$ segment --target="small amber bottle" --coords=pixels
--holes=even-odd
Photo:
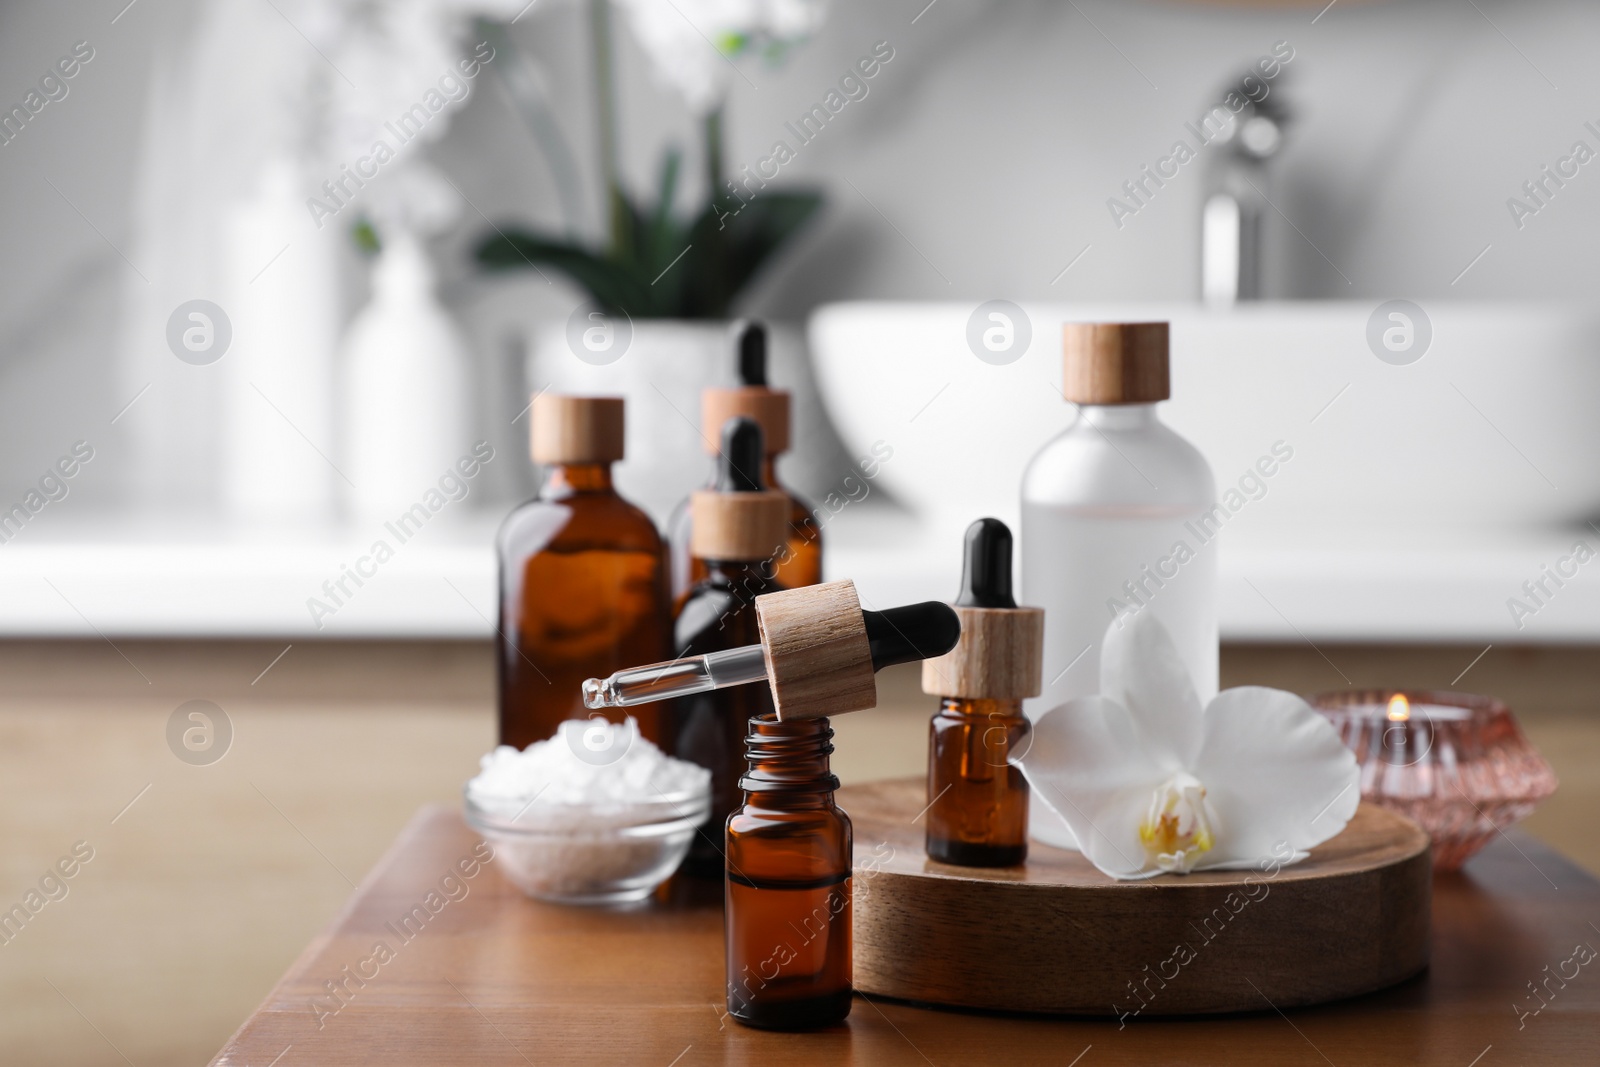
[[[844,1019],[851,1007],[851,825],[832,796],[838,784],[829,767],[832,732],[827,716],[876,707],[876,670],[950,652],[960,637],[959,613],[946,604],[931,602],[878,611],[862,611],[853,583],[848,580],[761,595],[750,604],[760,643],[636,667],[584,683],[592,707],[627,707],[679,692],[674,707],[694,710],[677,725],[704,722],[709,736],[718,705],[688,702],[746,690],[763,693],[764,713],[748,718],[747,770],[737,782],[745,802],[726,819],[725,834],[728,1011],[736,1020],[753,1026],[790,1030],[828,1026]],[[725,517],[709,507],[696,517],[696,541],[726,526]],[[723,450],[730,460],[744,456],[749,434],[741,424]]]
[[[760,638],[754,598],[779,589],[774,579],[774,557],[786,536],[788,501],[783,494],[765,488],[762,478],[762,429],[754,420],[738,417],[728,420],[721,434],[718,480],[713,488],[697,491],[692,498],[693,528],[692,553],[705,565],[705,576],[691,587],[679,605],[674,631],[674,651],[680,659],[759,643]],[[689,874],[721,878],[724,867],[717,830],[739,801],[739,780],[745,768],[746,722],[774,711],[768,686],[752,685],[694,694],[665,703],[666,743],[671,753],[709,769],[712,775],[709,829],[695,838],[684,868]]]
[[[850,1012],[852,1000],[852,951],[851,910],[852,828],[848,816],[836,806],[833,795],[839,784],[829,767],[833,733],[827,718],[778,719],[770,714],[749,720],[747,772],[739,783],[746,800],[726,822],[727,1007],[734,1019],[751,1026],[785,1030],[811,1029],[841,1022]]]
[[[829,767],[833,733],[826,715],[874,707],[876,669],[945,653],[957,645],[959,622],[947,605],[928,603],[863,613],[851,582],[839,582],[766,595],[755,603],[776,714],[750,721],[744,804],[726,822],[727,1003],[730,1015],[749,1026],[788,1030],[814,1029],[839,1023],[850,1013],[852,992],[852,831],[849,819],[835,804],[836,779]]]
[[[1020,768],[1010,762],[1024,755],[1031,730],[1022,710],[1022,700],[1040,693],[1044,612],[1034,608],[1018,608],[1012,596],[1012,536],[1001,521],[985,517],[967,529],[963,589],[955,605],[963,633],[950,654],[923,662],[923,691],[942,698],[930,726],[925,848],[931,860],[977,868],[1021,865],[1027,854],[1029,789]]]
[[[583,705],[580,686],[585,678],[669,655],[670,610],[664,545],[649,517],[614,491],[610,465],[623,457],[623,399],[543,394],[536,397],[530,410],[533,460],[548,467],[539,497],[513,510],[498,532],[500,610],[497,643],[500,743],[520,748],[553,735],[562,720],[593,715]],[[657,707],[649,704],[635,711],[642,735],[654,742],[661,741]]]
[[[701,427],[707,453],[715,456],[723,427],[730,418],[746,417],[760,424],[765,444],[761,467],[762,485],[785,494],[788,502],[784,548],[776,557],[776,582],[780,588],[796,588],[820,583],[822,568],[822,534],[809,505],[777,482],[776,461],[790,446],[791,397],[787,391],[769,388],[767,373],[767,331],[762,323],[751,321],[738,325],[739,388],[708,388],[702,392]],[[667,526],[674,598],[681,597],[688,588],[706,576],[706,563],[691,551],[693,516],[689,500],[682,501],[671,515]],[[708,488],[715,486],[720,475],[715,461]]]

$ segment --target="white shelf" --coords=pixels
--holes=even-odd
[[[0,635],[46,637],[488,638],[497,612],[492,538],[500,515],[444,514],[403,544],[380,523],[262,528],[179,518],[97,517],[34,524],[0,547]],[[1536,643],[1600,642],[1600,559],[1591,560],[1517,629],[1506,604],[1580,538],[1600,549],[1600,535],[1592,531],[1493,533],[1367,531],[1320,535],[1231,528],[1221,545],[1221,623],[1224,640]],[[829,577],[853,577],[869,606],[951,597],[959,581],[959,544],[926,545],[926,532],[902,513],[862,505],[847,508],[827,526]],[[324,591],[382,537],[395,554],[358,588],[348,578],[339,605]],[[306,602],[313,597],[336,609],[317,624]]]
[[[404,543],[379,522],[331,526],[240,527],[215,522],[121,517],[30,526],[0,548],[0,635],[53,637],[110,636],[176,637],[481,638],[493,635],[496,610],[493,535],[501,516],[442,514]],[[336,602],[323,588],[323,582],[335,583],[382,538],[394,551],[386,563],[362,565],[375,574],[358,587],[348,576]],[[307,602],[315,597],[334,609],[317,620]]]

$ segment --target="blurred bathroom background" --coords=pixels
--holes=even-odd
[[[88,834],[104,857],[28,936],[0,952],[0,990],[18,1011],[0,1030],[27,1063],[193,1062],[213,1054],[424,801],[451,802],[493,739],[494,527],[539,481],[526,451],[529,394],[548,387],[628,392],[630,441],[619,482],[658,518],[705,474],[694,396],[734,370],[722,320],[623,322],[633,346],[613,363],[581,354],[590,295],[552,266],[486,271],[476,252],[503,232],[525,231],[599,247],[612,214],[602,186],[593,0],[10,0],[0,13],[0,497],[0,835],[6,904],[71,842]],[[827,513],[825,576],[855,578],[870,606],[954,595],[960,528],[982,513],[1013,517],[1022,462],[1073,416],[1060,394],[1060,322],[1074,317],[1173,321],[1173,424],[1206,451],[1221,489],[1240,488],[1220,554],[1223,679],[1309,691],[1354,685],[1455,687],[1505,698],[1556,766],[1564,791],[1526,825],[1593,869],[1600,867],[1600,731],[1592,697],[1600,680],[1600,450],[1600,170],[1588,165],[1600,148],[1600,8],[1569,0],[1142,2],[1097,0],[614,0],[615,170],[630,199],[653,205],[668,152],[682,153],[673,202],[680,219],[705,207],[704,111],[721,101],[721,166],[745,196],[814,190],[823,204],[764,264],[727,311],[774,323],[774,383],[796,389],[795,447],[779,469]],[[889,674],[879,714],[843,724],[836,766],[846,781],[921,771],[928,708],[912,674]],[[180,763],[163,733],[174,707],[213,700],[231,716],[233,748],[215,767]],[[437,488],[441,504],[354,597],[325,594],[396,517]],[[1202,301],[1202,262],[1255,280],[1256,299]],[[1251,101],[1218,143],[1198,148],[1197,128],[1234,87]],[[797,33],[749,40],[719,30],[759,10]],[[470,480],[440,478],[482,441],[495,455]],[[379,135],[407,150],[348,179]],[[1249,474],[1278,445],[1294,453],[1271,479]],[[998,322],[1010,338],[999,354],[971,340]],[[1240,218],[1209,205],[1224,185],[1239,194]],[[1240,244],[1201,248],[1206,218]]]
[[[1275,5],[938,0],[931,5],[868,0],[832,6],[814,36],[777,65],[745,61],[728,80],[725,149],[730,171],[758,160],[880,40],[895,56],[815,142],[802,147],[777,180],[826,192],[826,208],[740,301],[739,312],[794,323],[830,300],[1188,300],[1197,296],[1202,181],[1190,166],[1118,227],[1105,203],[1176,142],[1236,75],[1282,40],[1295,56],[1274,85],[1291,114],[1273,177],[1277,209],[1264,229],[1264,296],[1275,299],[1586,298],[1600,265],[1591,241],[1600,201],[1579,173],[1543,216],[1516,227],[1505,202],[1586,132],[1596,72],[1584,49],[1600,14],[1585,4],[1351,3]],[[162,385],[110,427],[107,422],[145,384],[126,326],[168,279],[148,277],[164,253],[149,228],[216,229],[215,213],[252,190],[214,186],[239,168],[262,167],[284,133],[265,118],[312,101],[245,99],[227,138],[208,130],[198,102],[260,72],[262,57],[289,56],[308,83],[322,61],[293,19],[313,35],[319,4],[285,2],[229,16],[223,3],[143,0],[119,15],[115,1],[97,5],[6,4],[0,47],[16,99],[78,40],[91,44],[95,58],[2,154],[0,224],[8,251],[0,293],[0,488],[16,499],[75,437],[92,436],[98,456],[72,491],[74,508],[107,514],[224,510],[220,432],[204,398]],[[564,319],[582,296],[558,274],[482,275],[469,255],[492,219],[567,228],[555,179],[491,63],[426,155],[467,201],[430,246],[443,300],[469,335],[480,422],[490,422],[484,392],[503,382],[508,350],[534,322]],[[592,79],[583,3],[537,0],[507,30],[547,87],[552,110],[582,172],[579,233],[598,235]],[[684,148],[683,209],[700,196],[698,131],[681,95],[669,90],[621,19],[616,27],[621,172],[630,189],[653,190],[664,149]],[[367,270],[352,244],[341,242],[329,327],[340,328],[366,298]],[[529,490],[532,473],[504,463],[485,504],[502,504]],[[150,160],[150,153],[196,151],[195,139],[238,158]],[[163,190],[140,189],[152,174],[174,183]],[[288,93],[290,77],[265,81]]]

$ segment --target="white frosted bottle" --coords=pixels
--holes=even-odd
[[[1043,691],[1024,708],[1032,721],[1065,700],[1098,692],[1100,647],[1108,626],[1134,612],[1152,611],[1170,633],[1204,704],[1218,691],[1217,544],[1221,513],[1213,511],[1216,484],[1201,452],[1159,420],[1157,404],[1169,397],[1168,324],[1068,324],[1064,327],[1064,396],[1079,407],[1073,422],[1035,455],[1024,473],[1022,485],[1021,566],[1022,602],[1045,609]],[[1049,845],[1076,847],[1070,828],[1043,803],[1030,807],[1030,834]]]

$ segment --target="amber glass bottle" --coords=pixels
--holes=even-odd
[[[740,386],[735,388],[709,388],[702,393],[702,436],[709,454],[715,455],[722,428],[731,417],[751,418],[761,426],[765,444],[761,465],[762,485],[783,493],[788,501],[784,548],[776,557],[776,582],[780,588],[796,588],[820,583],[822,574],[822,535],[809,504],[782,487],[777,478],[776,459],[789,448],[791,401],[789,392],[767,387],[767,331],[760,322],[746,322],[739,325],[738,336]],[[681,597],[690,586],[706,577],[706,564],[691,551],[693,516],[688,499],[676,507],[667,524],[674,597]],[[716,460],[708,487],[715,485],[719,476]]]
[[[755,644],[761,639],[753,600],[779,588],[773,578],[773,557],[784,540],[788,502],[782,494],[765,489],[761,480],[762,434],[760,426],[751,419],[733,418],[723,428],[718,482],[714,488],[697,491],[692,500],[694,519],[692,550],[707,572],[682,598],[674,629],[674,651],[680,659]],[[745,766],[745,725],[751,718],[774,711],[770,690],[766,685],[749,685],[680,697],[665,704],[667,746],[671,753],[712,771],[711,817],[692,845],[684,867],[690,874],[721,878],[724,866],[718,829],[739,801],[738,782]]]
[[[943,698],[930,726],[925,848],[930,859],[977,868],[1022,864],[1027,856],[1029,789],[1021,770],[1010,761],[1025,754],[1031,728],[1022,710],[1022,699],[1039,693],[1043,635],[1043,612],[1016,606],[1011,589],[1012,538],[1006,526],[996,519],[980,519],[967,530],[963,590],[954,607],[963,629],[955,648],[945,656],[923,662],[923,690]]]
[[[561,720],[590,716],[582,702],[583,679],[667,656],[670,616],[664,545],[649,517],[615,493],[609,465],[623,456],[623,400],[543,394],[536,397],[531,410],[533,459],[548,467],[540,496],[514,510],[499,530],[500,611],[497,644],[500,743],[520,748],[552,736]],[[645,705],[634,712],[643,735],[656,743],[662,740],[657,705]]]
[[[829,767],[833,732],[826,717],[783,721],[769,715],[749,720],[748,771],[738,784],[745,792],[744,804],[726,820],[727,1007],[734,1019],[755,1027],[788,1030],[810,1029],[840,1023],[850,1012],[852,1000],[851,870],[852,830],[848,816],[836,806],[833,795],[839,784]]]
[[[1008,764],[1009,757],[1022,755],[1030,727],[1018,700],[985,700],[944,697],[930,724],[929,785],[931,804],[926,817],[926,851],[930,858],[946,863],[978,867],[1010,866],[1022,863],[1027,856],[1028,786],[1019,768]]]

